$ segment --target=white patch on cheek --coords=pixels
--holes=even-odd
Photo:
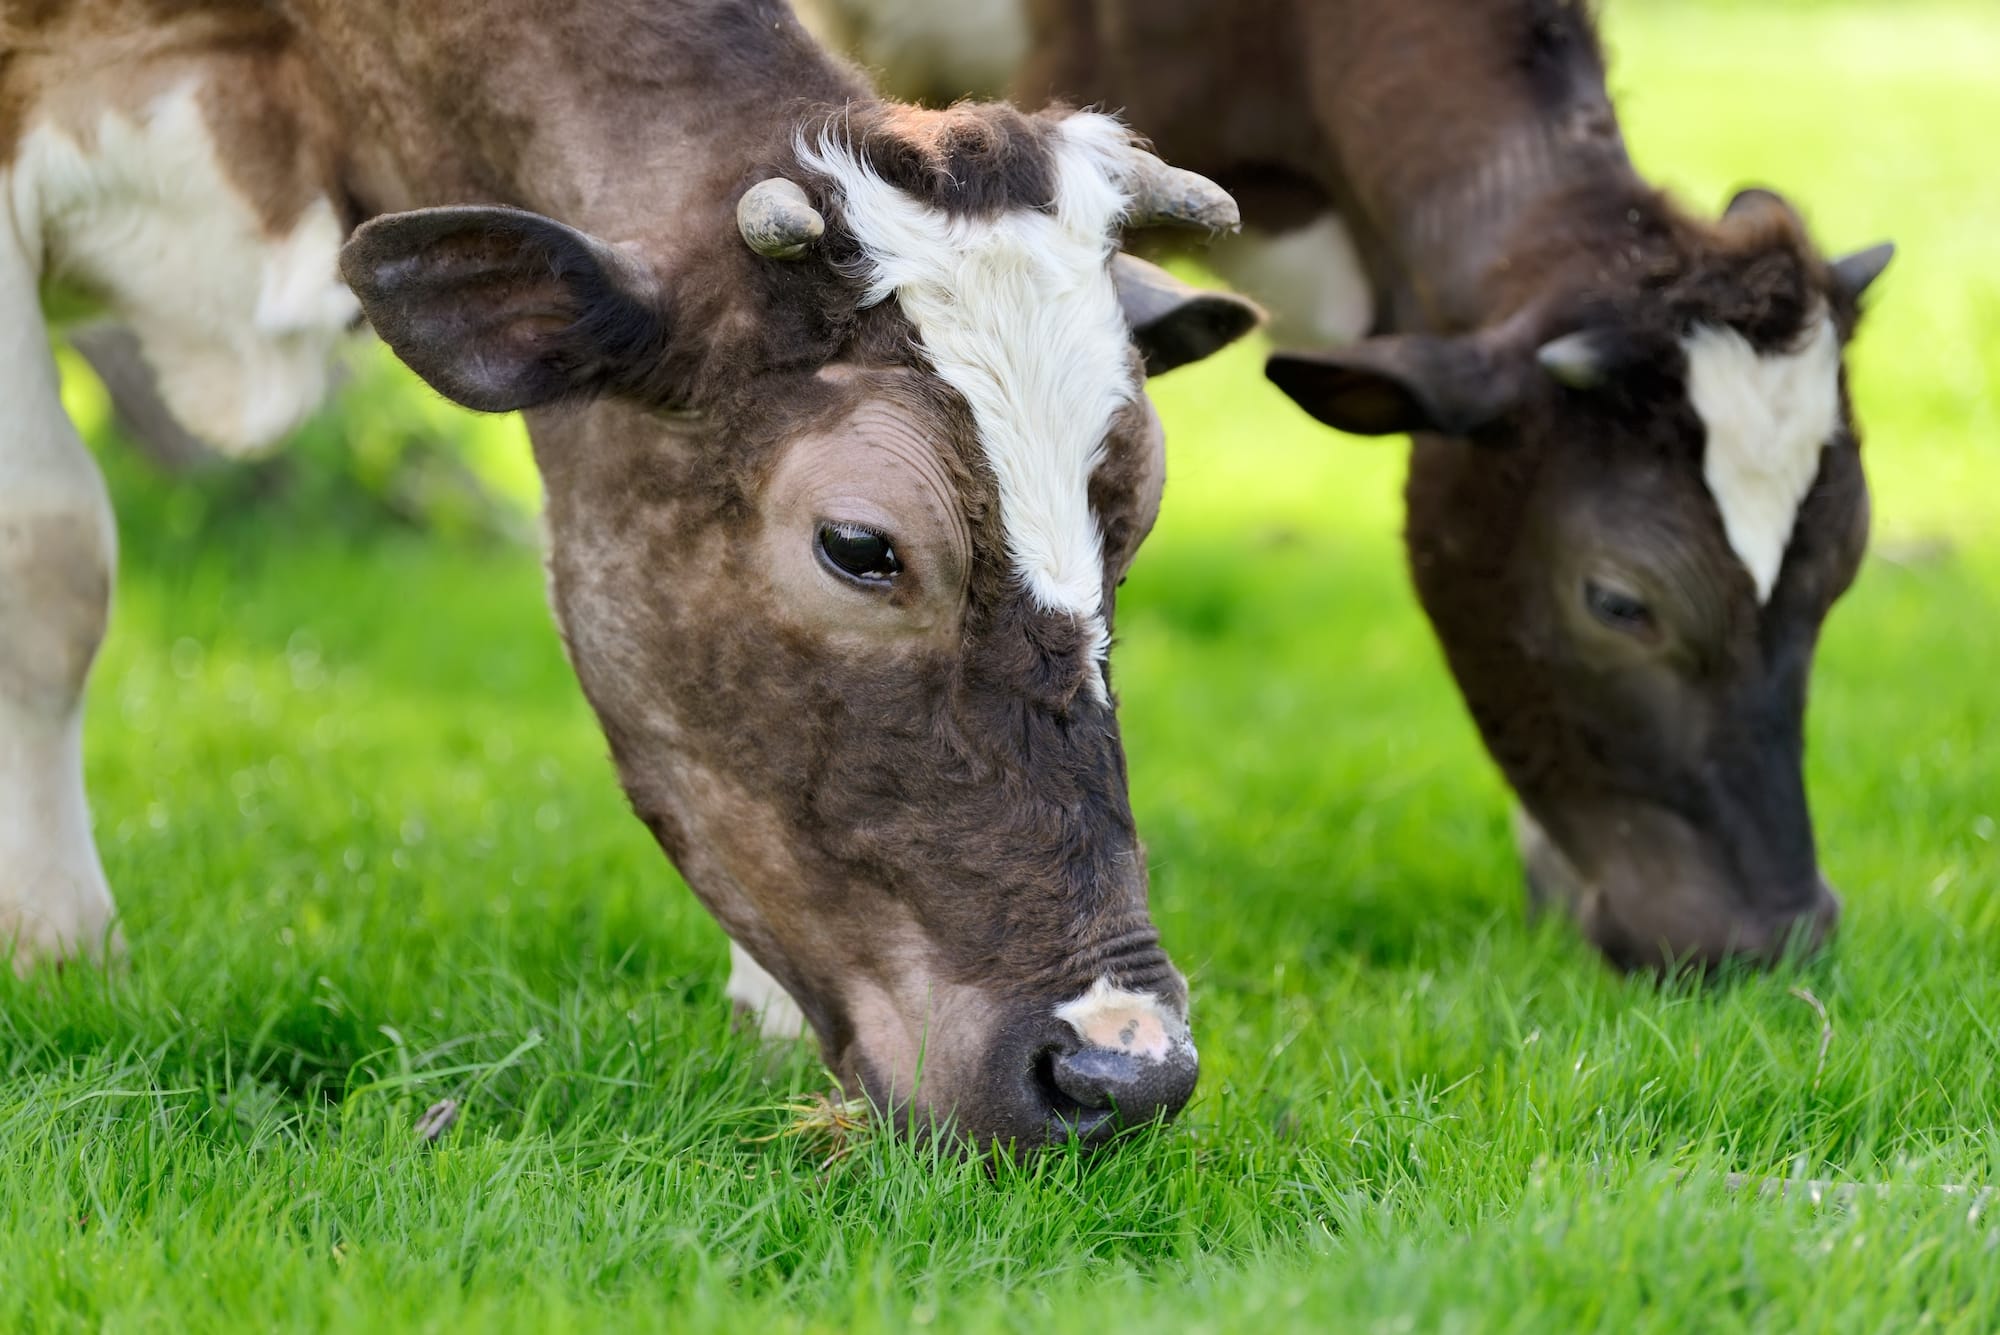
[[[1099,977],[1086,992],[1055,1010],[1055,1017],[1067,1024],[1089,1045],[1161,1062],[1180,1051],[1192,1056],[1194,1046],[1186,1020],[1165,1006],[1155,994],[1134,992],[1113,985],[1108,978]]]
[[[1685,340],[1690,401],[1705,425],[1704,478],[1721,514],[1727,539],[1754,581],[1760,603],[1768,600],[1779,575],[1800,507],[1818,473],[1821,452],[1840,427],[1840,342],[1831,318],[1823,313],[1810,325],[1800,346],[1790,352],[1762,356],[1733,328],[1698,326]]]
[[[730,945],[731,970],[725,993],[737,1009],[757,1018],[760,1034],[766,1041],[790,1041],[808,1037],[809,1028],[801,1010],[789,994],[747,951],[733,941]]]

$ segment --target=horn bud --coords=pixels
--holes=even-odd
[[[1895,254],[1894,243],[1885,242],[1844,256],[1832,261],[1829,266],[1835,287],[1850,300],[1858,300],[1889,265]]]
[[[773,177],[751,186],[740,199],[736,211],[738,227],[745,242],[753,252],[768,258],[784,260],[797,259],[825,233],[825,219],[810,203],[801,187],[786,178]]]
[[[1128,227],[1174,226],[1205,229],[1211,232],[1238,231],[1241,225],[1240,212],[1234,199],[1217,184],[1196,173],[1169,165],[1150,153],[1138,152],[1136,165],[1126,181],[1133,199],[1127,222]]]
[[[1589,331],[1577,331],[1547,342],[1537,350],[1536,360],[1546,373],[1557,383],[1574,390],[1587,391],[1597,389],[1607,381],[1609,367]]]

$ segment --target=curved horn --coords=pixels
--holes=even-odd
[[[1140,151],[1127,183],[1132,195],[1131,211],[1127,221],[1128,227],[1173,226],[1206,228],[1210,232],[1240,229],[1240,215],[1236,202],[1223,188],[1193,172],[1173,167],[1151,154]]]
[[[811,205],[801,187],[786,178],[773,177],[751,186],[739,200],[736,213],[739,230],[746,244],[757,254],[774,259],[795,259],[824,234],[825,220]]]

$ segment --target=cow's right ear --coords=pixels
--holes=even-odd
[[[1313,417],[1340,430],[1363,435],[1422,433],[1465,435],[1501,417],[1521,402],[1528,389],[1533,361],[1504,340],[1483,332],[1457,336],[1399,335],[1373,338],[1324,352],[1275,354],[1267,361],[1266,376]]]
[[[479,411],[506,412],[619,387],[664,361],[668,332],[654,276],[639,261],[582,232],[534,213],[501,207],[445,207],[382,216],[360,227],[341,251],[341,271],[376,331],[406,364],[446,398]]]

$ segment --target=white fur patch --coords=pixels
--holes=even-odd
[[[23,138],[16,163],[14,206],[48,235],[47,267],[75,274],[104,294],[135,333],[169,407],[188,431],[221,448],[241,451],[269,445],[299,424],[326,394],[333,351],[358,313],[358,304],[337,275],[342,229],[325,199],[312,204],[285,235],[273,239],[225,172],[199,104],[199,85],[191,82],[155,100],[136,121],[107,110],[86,136],[73,136],[55,125],[39,125]]]
[[[1275,234],[1247,231],[1240,235],[1217,238],[1208,254],[1209,263],[1237,290],[1257,300],[1271,312],[1270,337],[1281,346],[1320,346],[1348,344],[1367,336],[1374,319],[1374,293],[1352,236],[1337,213],[1326,213],[1301,229]]]
[[[730,945],[731,972],[725,989],[729,1000],[742,1011],[757,1018],[761,1036],[768,1041],[790,1041],[809,1036],[809,1027],[801,1010],[786,990],[741,946],[732,941]]]
[[[1767,601],[1778,577],[1801,504],[1818,473],[1821,452],[1840,426],[1839,378],[1840,346],[1832,318],[1823,314],[1810,325],[1799,348],[1775,355],[1761,355],[1738,332],[1728,328],[1700,326],[1685,340],[1690,400],[1706,426],[1704,478],[1719,508],[1729,542],[1754,580],[1760,602]]]
[[[1088,1045],[1123,1052],[1152,1061],[1162,1061],[1178,1053],[1193,1057],[1195,1049],[1186,1019],[1168,1009],[1155,994],[1133,992],[1113,985],[1108,978],[1099,977],[1085,993],[1056,1009],[1055,1017],[1068,1024]]]
[[[1102,611],[1104,572],[1099,528],[1088,499],[1089,478],[1102,461],[1112,418],[1141,392],[1131,360],[1130,338],[1108,266],[1116,229],[1130,202],[1119,182],[1134,153],[1125,129],[1109,117],[1080,112],[1062,121],[1055,149],[1055,207],[1047,213],[1018,208],[992,218],[951,217],[890,186],[829,130],[798,149],[805,164],[835,182],[846,218],[870,264],[868,302],[897,298],[940,377],[967,400],[999,488],[1002,520],[1015,573],[1038,607],[1078,617],[1090,634],[1094,693],[1104,697],[1100,664],[1109,642]]]

